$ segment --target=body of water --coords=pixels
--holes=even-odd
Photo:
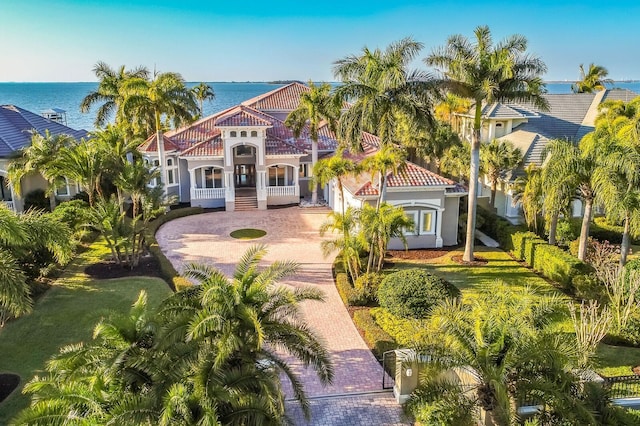
[[[67,121],[68,126],[77,129],[92,130],[95,117],[95,110],[85,114],[80,112],[80,105],[83,98],[97,88],[97,83],[81,82],[79,83],[0,83],[0,105],[12,104],[39,114],[46,109],[55,108],[60,108],[66,111]],[[212,101],[204,102],[204,115],[206,116],[238,104],[253,97],[275,89],[281,85],[277,84],[262,83],[210,82],[217,97]],[[548,93],[570,93],[571,83],[562,83],[555,82],[547,84]],[[616,82],[614,87],[628,89],[640,94],[640,82]],[[190,87],[197,83],[188,83]]]

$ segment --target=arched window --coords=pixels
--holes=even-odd
[[[237,137],[237,132],[235,131],[231,131],[230,133],[230,137]]]
[[[167,161],[167,185],[174,185],[178,184],[178,166],[176,162],[172,158],[168,158]]]
[[[167,166],[169,167],[173,166],[173,159],[167,159]]]
[[[254,130],[255,131],[251,131],[251,137],[258,137],[258,132]]]
[[[241,137],[245,137],[247,136],[247,132],[245,131],[241,131],[240,134]]]

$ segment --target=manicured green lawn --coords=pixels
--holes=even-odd
[[[463,297],[472,295],[476,286],[493,283],[498,278],[513,286],[528,286],[537,290],[542,293],[561,293],[548,282],[514,260],[505,251],[484,247],[476,247],[476,255],[488,261],[486,265],[472,267],[458,264],[451,259],[453,255],[462,255],[462,249],[455,250],[439,258],[427,260],[397,260],[386,272],[392,272],[396,270],[419,267],[423,268],[442,277],[458,287],[462,291]],[[598,351],[597,372],[609,376],[631,374],[631,367],[640,364],[640,348],[632,348],[613,346],[601,344]],[[571,321],[567,320],[557,326],[561,331],[572,331]]]
[[[22,385],[43,370],[46,361],[64,345],[89,340],[92,334],[92,330],[97,321],[110,310],[126,312],[142,289],[147,292],[149,305],[153,307],[172,292],[164,281],[157,278],[141,277],[106,280],[92,280],[83,273],[84,266],[100,259],[108,252],[102,242],[96,242],[88,250],[76,258],[54,285],[37,303],[32,314],[11,322],[0,330],[0,372],[10,372],[19,374],[22,378],[21,385],[10,397],[0,404],[0,424],[7,424],[12,417],[29,403],[29,398],[21,394]]]
[[[254,239],[260,238],[266,235],[266,231],[258,229],[248,228],[241,229],[235,230],[230,233],[230,236],[233,238],[245,240]]]

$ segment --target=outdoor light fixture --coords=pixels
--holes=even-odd
[[[411,377],[413,372],[412,373],[412,369],[411,368],[407,368],[406,371],[406,373],[405,373],[407,377]]]

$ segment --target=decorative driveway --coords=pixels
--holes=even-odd
[[[156,236],[162,250],[179,272],[184,265],[193,262],[205,263],[216,266],[228,275],[232,275],[235,265],[247,248],[257,243],[267,244],[268,252],[262,263],[268,264],[276,260],[292,260],[301,264],[298,272],[281,283],[292,286],[306,285],[320,288],[325,294],[326,302],[305,302],[301,309],[308,323],[324,340],[333,360],[335,373],[333,384],[324,388],[310,368],[307,372],[302,365],[292,362],[293,369],[302,378],[308,397],[379,391],[381,387],[383,370],[360,336],[340,298],[333,282],[331,267],[332,257],[325,259],[321,252],[318,229],[328,213],[326,209],[304,209],[296,207],[262,211],[238,212],[214,212],[176,219],[162,226]],[[255,240],[238,240],[229,236],[230,232],[241,228],[255,228],[267,231],[266,236]],[[287,388],[287,398],[292,395]],[[317,418],[311,423],[316,424]]]

